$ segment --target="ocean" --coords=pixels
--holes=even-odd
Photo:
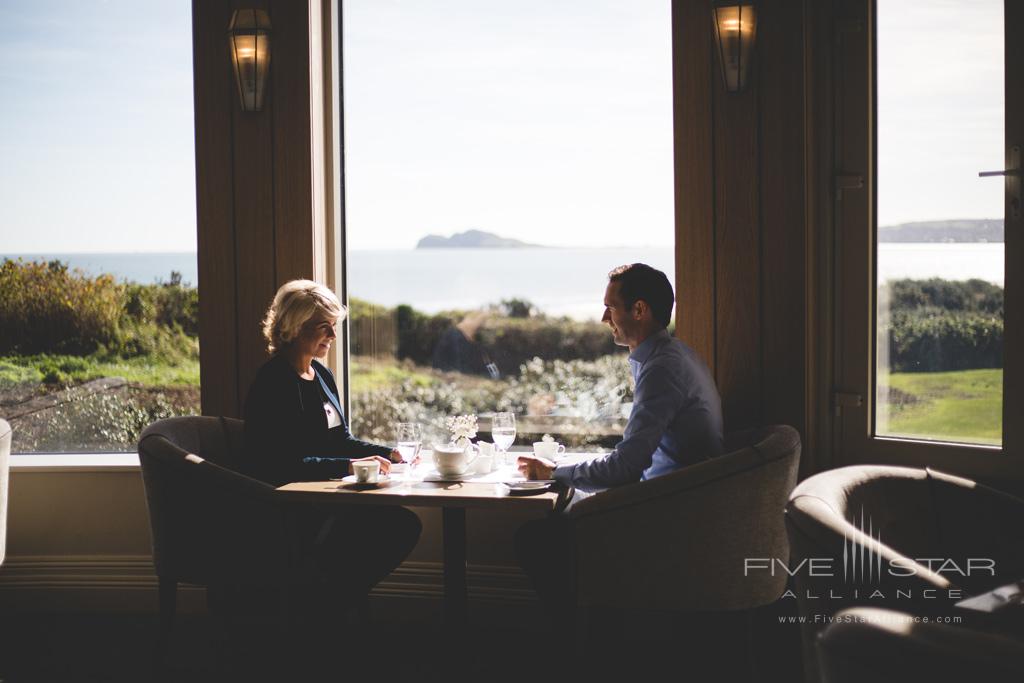
[[[403,302],[427,313],[456,308],[469,309],[515,297],[527,300],[549,315],[567,315],[577,319],[600,318],[607,272],[621,263],[645,262],[670,274],[674,273],[674,255],[671,247],[584,249],[541,248],[504,249],[352,250],[348,257],[350,295],[390,307]],[[880,279],[941,277],[956,280],[980,278],[1002,285],[1004,274],[1003,243],[884,243],[880,246],[878,264]],[[47,261],[57,259],[92,275],[109,273],[120,279],[146,284],[169,280],[172,270],[181,273],[183,282],[194,285],[198,282],[195,252],[171,253],[61,253],[0,255],[4,258]]]

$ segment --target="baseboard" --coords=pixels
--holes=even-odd
[[[9,556],[0,571],[0,611],[7,613],[45,612],[148,613],[156,614],[158,609],[158,583],[150,556]],[[527,578],[518,567],[471,565],[466,569],[470,618],[487,622],[524,624],[539,618],[539,604]],[[439,618],[443,593],[443,566],[435,562],[405,562],[375,588],[369,597],[373,615],[388,619],[425,621]],[[204,588],[182,584],[178,592],[178,610],[183,613],[201,613],[206,611]]]

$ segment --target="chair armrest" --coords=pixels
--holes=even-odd
[[[765,458],[752,447],[743,450],[713,458],[707,461],[686,467],[678,471],[648,480],[625,485],[602,491],[579,501],[569,508],[568,515],[574,519],[590,515],[609,512],[650,501],[665,496],[696,488],[758,466],[765,462]]]
[[[913,616],[890,610],[874,608],[855,608],[839,612],[834,623],[825,630],[818,640],[818,650],[825,680],[837,683],[868,680],[875,681],[939,680],[1018,681],[1024,677],[1024,643],[998,634],[974,630],[966,627],[927,622]]]
[[[258,500],[271,502],[275,500],[271,495],[275,488],[269,484],[211,462],[195,454],[186,452],[168,441],[161,434],[151,434],[144,437],[139,443],[140,457],[144,458],[143,463],[143,474],[150,467],[149,458],[153,458],[153,465],[166,471],[177,470],[176,476],[184,476],[193,477],[216,486],[226,494],[233,494]]]

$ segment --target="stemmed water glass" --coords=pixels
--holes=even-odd
[[[414,463],[418,456],[422,440],[420,425],[417,423],[398,423],[396,426],[396,448],[399,452],[403,461],[406,465],[405,476],[406,479],[411,479],[413,472]]]
[[[496,446],[502,453],[502,462],[506,464],[508,459],[507,452],[514,442],[516,435],[516,422],[514,413],[510,412],[499,412],[494,414],[491,425],[491,430],[492,438]]]

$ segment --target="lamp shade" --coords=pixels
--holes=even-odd
[[[270,53],[270,21],[266,11],[254,9],[243,9],[234,11],[229,27],[229,41],[234,74],[243,111],[258,111],[262,110],[269,70]]]
[[[756,10],[754,4],[736,4],[716,3],[711,10],[716,44],[724,84],[727,92],[738,92],[744,87],[751,64],[757,24]]]

